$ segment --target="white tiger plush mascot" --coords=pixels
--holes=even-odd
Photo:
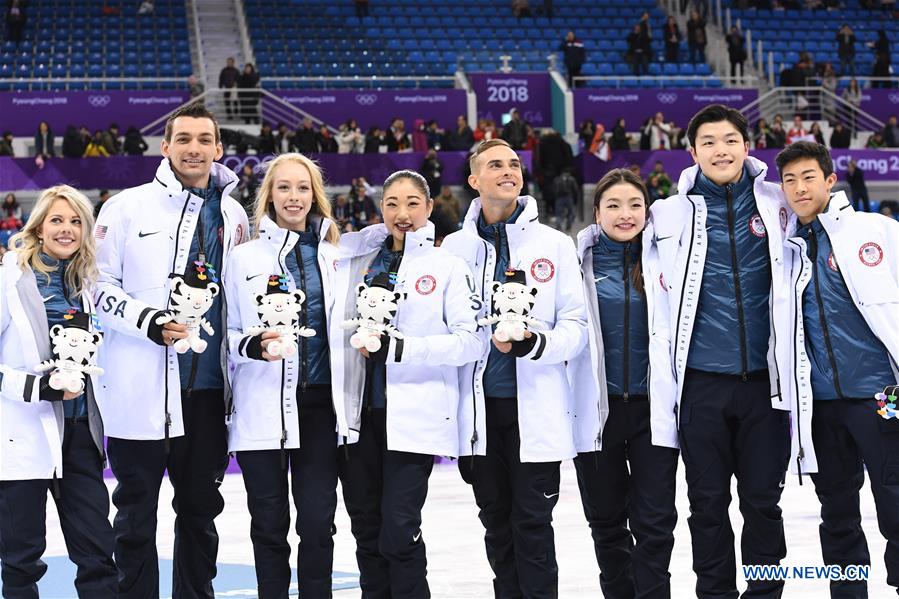
[[[356,332],[350,337],[350,345],[356,349],[364,347],[369,353],[374,353],[381,349],[380,335],[384,333],[398,339],[404,338],[402,333],[391,324],[396,314],[399,302],[407,298],[405,293],[395,292],[387,274],[382,272],[374,277],[371,287],[361,282],[356,289],[357,293],[356,306],[358,317],[343,322],[344,329],[356,327]]]
[[[534,304],[538,291],[536,287],[527,286],[525,274],[522,270],[509,269],[505,273],[507,279],[504,283],[492,282],[492,308],[490,316],[478,320],[478,324],[484,326],[497,325],[493,334],[499,342],[518,341],[524,340],[524,334],[530,324],[531,328],[541,327],[540,322],[528,315]]]
[[[169,322],[187,325],[188,337],[176,341],[173,346],[177,353],[184,353],[190,350],[200,354],[207,348],[207,342],[200,337],[201,329],[209,335],[214,335],[214,329],[204,316],[212,305],[215,297],[220,291],[215,270],[211,264],[195,261],[192,268],[188,268],[184,277],[174,277],[171,289],[170,300],[171,310],[155,319],[156,324],[163,325]]]
[[[103,370],[92,363],[102,339],[102,333],[90,331],[90,317],[86,313],[71,309],[64,316],[67,325],[56,324],[50,329],[51,341],[54,359],[47,360],[35,367],[35,371],[42,372],[53,370],[49,380],[50,388],[81,394],[85,388],[84,375],[103,375]]]
[[[297,336],[310,337],[316,334],[314,330],[299,325],[302,308],[306,298],[305,293],[301,290],[289,291],[286,275],[270,275],[265,294],[256,294],[257,314],[264,325],[249,327],[245,332],[254,336],[267,331],[279,333],[280,338],[270,340],[265,351],[269,354],[278,357],[290,357],[297,353]]]

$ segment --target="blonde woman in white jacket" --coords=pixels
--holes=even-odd
[[[258,192],[255,215],[259,228],[256,238],[236,248],[229,258],[225,290],[228,308],[228,340],[232,365],[233,404],[229,429],[229,451],[236,452],[246,487],[258,588],[261,597],[287,597],[291,580],[290,547],[287,541],[289,522],[289,493],[293,495],[297,515],[296,530],[301,539],[296,556],[300,597],[330,597],[337,476],[337,443],[335,410],[332,403],[328,325],[333,298],[332,281],[339,235],[325,194],[322,173],[314,162],[299,153],[282,154],[270,163]],[[315,332],[311,337],[298,336],[296,351],[287,357],[269,354],[270,345],[280,334],[270,331],[259,333],[248,329],[263,325],[257,308],[270,291],[291,293],[302,290],[304,301],[298,324]]]
[[[435,455],[459,456],[457,413],[459,401],[458,367],[478,357],[482,342],[477,335],[476,311],[471,297],[473,282],[465,262],[434,246],[434,227],[428,220],[433,204],[426,182],[417,172],[399,171],[386,179],[381,204],[385,223],[343,236],[336,303],[331,328],[331,349],[339,368],[333,371],[335,397],[346,413],[340,436],[350,443],[340,457],[340,473],[347,510],[351,519],[363,597],[422,598],[431,596],[426,579],[426,559],[421,527],[421,512]],[[393,323],[403,335],[402,339],[381,336],[381,349],[373,354],[350,347],[349,338],[353,331],[340,328],[340,320],[357,317],[355,303],[360,282],[370,286],[385,286],[401,296]]]
[[[85,195],[66,185],[49,188],[39,198],[24,229],[10,240],[10,250],[0,262],[0,443],[0,565],[3,597],[38,598],[37,583],[47,569],[41,558],[46,546],[46,505],[48,488],[52,490],[70,559],[77,565],[76,589],[80,598],[107,598],[117,596],[117,575],[112,556],[115,541],[109,521],[109,496],[103,480],[103,426],[95,397],[96,377],[87,374],[83,393],[56,390],[49,386],[50,371],[42,375],[34,367],[51,356],[52,337],[70,334],[55,326],[80,328],[96,336],[90,292],[97,277],[94,245],[92,208]]]

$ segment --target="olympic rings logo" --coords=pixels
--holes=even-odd
[[[364,106],[371,106],[377,102],[377,96],[374,94],[357,94],[355,97],[357,104]]]
[[[678,97],[677,93],[666,93],[658,93],[656,97],[661,103],[666,104],[672,104],[677,101]]]
[[[89,95],[88,98],[88,102],[92,107],[97,108],[102,108],[110,104],[112,98],[108,95]]]

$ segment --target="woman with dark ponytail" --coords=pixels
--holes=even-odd
[[[649,196],[643,180],[624,168],[609,171],[598,183],[594,195],[594,223],[579,233],[578,242],[588,314],[589,349],[575,360],[574,388],[577,456],[574,461],[584,510],[590,527],[600,573],[600,584],[605,597],[670,597],[670,576],[668,569],[674,542],[673,530],[677,519],[675,507],[675,480],[678,458],[678,449],[654,444],[648,385],[648,313],[644,286],[655,282],[643,280],[641,260],[642,233],[648,216]]]

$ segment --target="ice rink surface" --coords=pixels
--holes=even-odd
[[[451,599],[474,598],[486,599],[492,596],[491,573],[483,548],[483,532],[471,490],[461,479],[454,463],[435,466],[424,512],[422,529],[428,552],[430,589],[434,598]],[[553,516],[559,567],[561,599],[599,598],[598,570],[588,529],[581,507],[573,465],[567,461],[562,468],[561,496]],[[256,598],[252,550],[249,538],[249,519],[241,475],[228,474],[222,488],[227,507],[216,521],[220,536],[219,575],[215,582],[217,597]],[[789,476],[781,504],[785,516],[788,551],[784,566],[822,566],[818,536],[819,506],[810,479],[800,486],[795,476]],[[73,588],[74,568],[68,561],[53,502],[48,500],[48,544],[45,556],[50,568],[40,585],[42,599],[70,599],[76,596]],[[689,512],[682,463],[679,472],[677,507],[679,516],[671,565],[673,598],[694,597],[695,577],[691,568],[690,538],[686,518]],[[337,513],[334,567],[335,599],[357,599],[360,595],[352,534],[341,499]],[[863,523],[872,557],[868,595],[873,599],[895,597],[895,591],[887,586],[883,558],[885,543],[877,528],[872,497],[867,483],[861,493]],[[171,486],[164,480],[160,500],[158,546],[163,583],[162,597],[169,597],[174,515],[171,508]],[[827,580],[789,580],[783,597],[790,599],[821,599],[829,596]],[[737,535],[737,556],[739,561],[739,531],[742,525],[734,485],[731,515]],[[746,587],[738,572],[738,586]],[[115,480],[107,480],[111,492]],[[291,533],[294,550],[297,538]]]

